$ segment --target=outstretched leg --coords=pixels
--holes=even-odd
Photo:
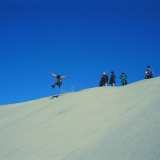
[[[59,89],[62,84],[62,82],[60,82],[58,83],[59,87]]]
[[[54,87],[58,84],[57,83],[56,81],[52,86],[51,84],[52,88],[56,88]]]

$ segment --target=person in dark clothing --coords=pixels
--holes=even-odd
[[[109,83],[110,84],[112,85],[110,86],[114,86],[116,82],[116,77],[113,71],[111,71],[111,75]]]
[[[101,87],[102,86],[106,86],[108,83],[108,77],[106,73],[105,72],[99,77],[101,78],[99,86]]]
[[[62,79],[65,78],[69,78],[66,76],[62,76],[54,74],[51,72],[50,73],[51,75],[55,77],[56,77],[57,81],[52,85],[51,85],[54,89],[57,84],[59,87],[59,89],[62,84]]]
[[[127,77],[125,73],[122,73],[120,77],[122,85],[125,86],[123,85],[127,85]]]
[[[153,78],[153,72],[150,67],[151,66],[147,66],[147,71],[145,73],[145,79]]]

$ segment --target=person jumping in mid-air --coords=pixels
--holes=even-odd
[[[59,87],[59,89],[62,84],[62,79],[65,78],[69,78],[66,76],[62,76],[54,74],[51,72],[50,73],[51,75],[55,77],[56,77],[57,81],[52,85],[51,85],[54,89],[57,84]]]

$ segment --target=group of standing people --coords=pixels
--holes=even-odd
[[[100,88],[101,86],[105,86],[108,85],[108,77],[106,73],[104,72],[100,77],[101,79],[99,84]],[[112,86],[114,86],[116,82],[116,74],[115,76],[114,71],[111,71],[111,76],[110,77],[109,84]],[[120,77],[122,85],[127,85],[127,77],[125,73],[122,73]]]
[[[108,78],[107,74],[104,72],[100,77],[101,79],[99,84],[100,88],[101,86],[105,86],[108,85],[108,79],[109,81],[109,84],[112,86],[114,86],[116,82],[116,77],[113,70],[112,72],[111,70],[111,73],[110,80]],[[57,79],[57,80],[52,86],[51,84],[52,88],[55,88],[56,85],[60,86],[59,87],[59,89],[62,84],[62,79],[64,78],[68,78],[68,76],[62,76],[54,74],[51,72],[49,73]],[[151,66],[147,66],[147,71],[145,73],[145,79],[153,78],[153,72],[150,67]],[[121,82],[123,86],[126,85],[127,85],[127,75],[123,72],[120,77]]]
[[[101,79],[99,84],[100,88],[101,86],[105,86],[108,85],[108,77],[106,73],[104,72],[100,77]],[[153,72],[151,68],[149,67],[151,66],[147,66],[147,71],[145,73],[145,79],[153,78]],[[121,83],[123,86],[126,85],[127,85],[127,75],[123,72],[120,77]],[[109,82],[110,85],[113,86],[115,85],[116,81],[116,77],[113,71],[111,71],[111,76]]]

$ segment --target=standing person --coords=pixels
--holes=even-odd
[[[145,79],[153,78],[153,72],[150,67],[151,66],[147,66],[147,71],[145,73]]]
[[[62,76],[54,74],[51,72],[50,73],[51,75],[55,77],[56,77],[57,81],[52,85],[51,85],[54,89],[57,84],[59,87],[59,89],[62,84],[62,79],[65,78],[69,78],[66,76]]]
[[[106,73],[105,72],[99,77],[101,78],[99,86],[104,86],[108,84],[108,77]]]
[[[111,86],[114,86],[116,82],[116,77],[113,71],[111,71],[111,75],[109,84],[111,84]]]
[[[127,85],[127,77],[125,73],[122,73],[120,77],[122,85],[125,86],[123,85]]]

